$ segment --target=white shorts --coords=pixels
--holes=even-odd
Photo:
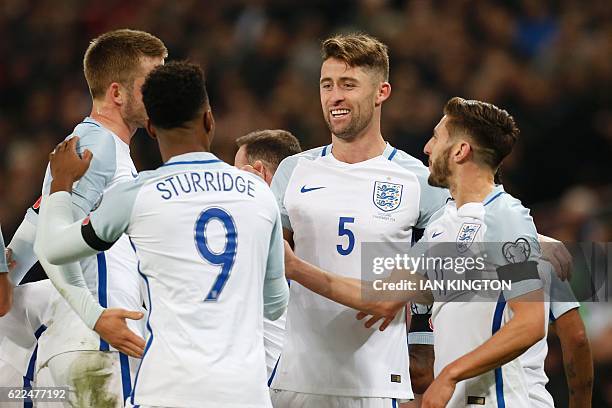
[[[12,388],[21,389],[24,385],[24,380],[23,373],[21,373],[17,370],[10,364],[0,359],[0,387],[8,387]],[[0,401],[0,408],[24,408],[24,403],[20,401],[10,402],[4,402]]]
[[[135,376],[140,360],[133,359],[118,352],[84,351],[75,351],[57,355],[49,359],[48,363],[41,367],[37,375],[39,381],[38,386],[44,386],[69,387],[68,395],[69,403],[64,403],[65,407],[110,407],[123,408],[131,392]],[[55,403],[54,407],[59,407],[59,404]]]
[[[397,399],[393,398],[350,397],[344,396],[325,395],[301,393],[284,390],[270,390],[273,408],[399,408],[399,403]]]

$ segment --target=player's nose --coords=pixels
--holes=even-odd
[[[423,151],[426,155],[430,156],[431,154],[431,147],[432,139],[430,139],[426,144],[424,147]]]

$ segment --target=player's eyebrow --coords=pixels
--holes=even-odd
[[[357,83],[361,82],[355,77],[343,76],[337,79],[340,82],[345,82],[349,81]],[[330,77],[325,77],[320,79],[320,84],[321,84],[325,82],[332,81],[334,80]]]

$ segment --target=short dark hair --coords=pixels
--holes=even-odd
[[[208,99],[203,72],[199,65],[186,62],[170,62],[170,63],[158,66],[150,72],[145,81],[142,88],[143,102],[150,120],[154,126],[165,129],[176,128],[195,118],[208,104]]]
[[[142,57],[161,58],[166,58],[169,53],[161,40],[153,35],[143,31],[124,29],[120,29],[105,33],[92,40],[85,53],[83,61],[84,72],[91,96],[95,99],[103,96],[111,83],[115,82],[120,83],[127,87],[131,86],[134,79],[140,69],[140,62]]]
[[[520,132],[513,117],[506,111],[492,104],[474,100],[468,100],[458,97],[454,97],[448,101],[444,109],[444,114],[448,116],[447,128],[451,137],[459,133],[464,133],[471,137],[475,143],[474,156],[476,160],[487,165],[493,170],[497,170],[505,157],[510,154]]]
[[[279,129],[273,130],[259,130],[240,137],[236,141],[238,147],[245,146],[247,158],[250,163],[260,160],[276,169],[281,161],[287,157],[301,152],[302,150],[298,139],[288,131]]]
[[[381,76],[383,81],[388,81],[389,75],[389,66],[388,47],[377,39],[369,35],[360,33],[353,34],[339,34],[327,39],[322,42],[322,59],[325,61],[330,58],[334,58],[342,60],[350,67],[364,67],[372,70]]]

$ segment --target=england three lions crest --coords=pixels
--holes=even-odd
[[[373,195],[373,201],[376,207],[383,211],[387,212],[392,211],[398,208],[401,202],[403,187],[403,185],[386,182],[375,181]]]
[[[473,242],[476,237],[477,233],[481,226],[480,224],[474,223],[463,223],[459,230],[456,241],[457,250],[461,253],[467,251],[467,250]]]

